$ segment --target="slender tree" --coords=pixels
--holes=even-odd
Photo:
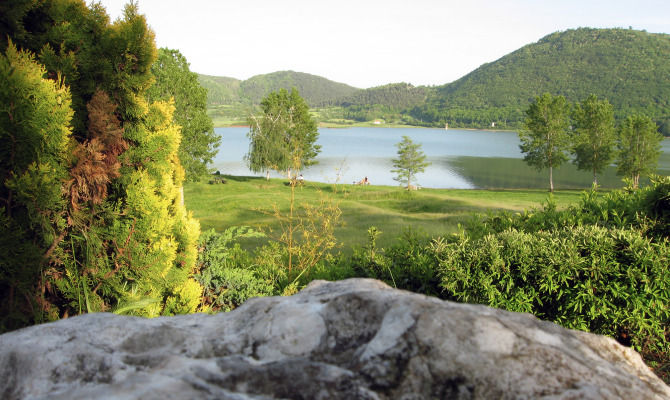
[[[591,94],[589,97],[576,106],[573,112],[574,128],[573,142],[574,162],[579,170],[587,170],[593,172],[593,184],[597,186],[597,174],[601,173],[614,159],[615,153],[616,136],[615,132],[613,106],[606,100],[598,100],[597,95]]]
[[[248,135],[250,139],[250,148],[246,158],[250,169],[254,172],[286,171],[289,178],[303,168],[315,164],[315,159],[320,151],[320,146],[316,144],[319,135],[316,123],[309,113],[310,109],[294,87],[290,92],[284,89],[269,94],[261,102],[262,115],[249,117],[250,131]]]
[[[653,120],[646,116],[634,115],[627,118],[622,124],[619,129],[617,146],[619,151],[617,161],[617,175],[630,176],[634,188],[638,188],[640,176],[653,172],[657,164],[660,153],[660,145],[663,138]]]
[[[553,96],[546,92],[540,97],[536,97],[527,110],[523,129],[519,133],[521,142],[520,149],[525,154],[524,161],[531,166],[539,170],[549,169],[550,192],[554,192],[553,175],[553,168],[559,166],[567,160],[567,151],[570,146],[570,139],[568,134],[570,106],[563,96]]]
[[[158,50],[158,57],[152,66],[151,70],[156,79],[155,84],[148,90],[147,94],[149,101],[169,101],[173,99],[175,106],[174,118],[177,125],[181,126],[181,134],[182,138],[179,149],[179,157],[186,173],[186,179],[190,181],[198,181],[207,171],[207,165],[211,163],[220,143],[220,137],[214,133],[212,120],[207,114],[207,90],[200,85],[197,74],[190,71],[189,64],[184,56],[177,50],[162,48]]]
[[[431,163],[426,161],[426,155],[420,150],[422,145],[413,143],[413,141],[407,136],[403,136],[402,141],[396,144],[398,151],[397,150],[398,158],[392,160],[394,168],[391,172],[398,174],[394,179],[402,184],[406,185],[407,190],[411,189],[413,180],[416,176],[416,174],[423,172]]]

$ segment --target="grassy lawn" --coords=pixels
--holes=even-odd
[[[540,206],[548,198],[547,190],[477,190],[423,189],[409,193],[397,186],[371,186],[337,185],[308,182],[303,186],[296,188],[296,204],[307,203],[316,203],[325,195],[338,204],[342,212],[342,225],[337,228],[336,235],[345,252],[351,251],[351,246],[359,246],[365,243],[367,229],[374,225],[382,231],[377,245],[387,246],[400,238],[403,232],[409,228],[433,236],[456,232],[459,224],[469,220],[473,213],[485,213],[498,210],[520,211]],[[276,232],[279,224],[274,217],[262,211],[270,211],[275,204],[283,211],[288,211],[290,188],[283,179],[272,179],[268,181],[259,177],[241,177],[225,176],[227,184],[189,183],[185,185],[185,202],[187,207],[200,222],[203,231],[211,228],[222,231],[231,226],[247,225],[266,231],[270,228]],[[560,191],[553,194],[558,207],[564,207],[579,200],[580,191]],[[259,242],[247,242],[244,247],[253,246]]]

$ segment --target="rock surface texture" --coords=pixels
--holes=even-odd
[[[645,366],[638,354],[608,338],[565,329],[525,314],[510,313],[481,306],[453,303],[393,289],[375,280],[355,279],[331,283],[317,280],[295,296],[252,299],[231,313],[146,319],[105,314],[89,314],[0,335],[0,398],[107,399],[533,399],[670,399],[670,389]]]

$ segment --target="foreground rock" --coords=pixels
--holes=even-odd
[[[279,398],[302,399],[513,399],[523,398],[582,399],[669,399],[670,388],[651,373],[636,353],[607,338],[561,328],[528,315],[505,312],[481,306],[457,304],[392,289],[378,281],[358,279],[334,283],[316,282],[293,297],[253,299],[232,313],[148,319],[102,314],[91,314],[0,335],[0,398],[99,399],[104,398],[127,399],[266,399]]]

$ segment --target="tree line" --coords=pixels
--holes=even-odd
[[[519,133],[521,151],[525,154],[524,161],[539,170],[548,169],[550,190],[554,192],[553,177],[553,170],[568,160],[569,155],[573,155],[573,161],[578,169],[593,172],[593,184],[597,186],[597,175],[614,161],[617,166],[617,174],[628,177],[635,189],[639,186],[640,177],[651,173],[655,170],[660,152],[660,144],[663,139],[651,117],[636,114],[628,117],[616,128],[613,107],[607,100],[602,100],[592,94],[572,108],[564,96],[553,96],[548,92],[541,96],[537,96],[525,112],[526,116],[523,128]]]

